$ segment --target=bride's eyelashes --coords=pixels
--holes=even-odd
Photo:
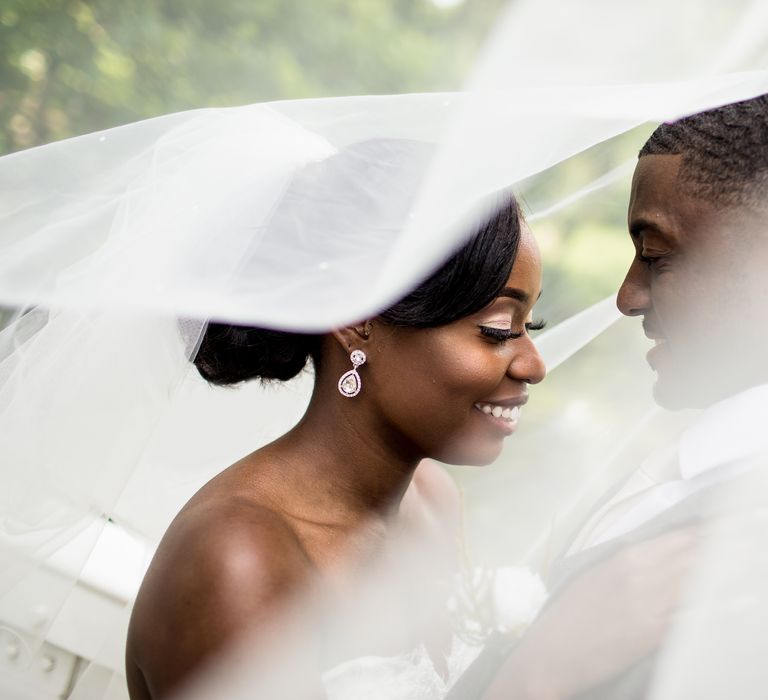
[[[518,332],[511,329],[504,329],[481,325],[479,327],[481,333],[487,337],[491,338],[499,342],[504,342],[522,337],[527,332],[542,330],[546,325],[546,321],[539,319],[525,324],[525,330]]]
[[[479,330],[483,335],[499,342],[505,342],[508,340],[519,338],[523,335],[523,332],[515,332],[510,329],[503,329],[480,325]]]

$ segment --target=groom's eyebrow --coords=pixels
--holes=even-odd
[[[644,231],[650,231],[661,235],[665,235],[665,233],[659,225],[655,221],[640,217],[642,218],[633,219],[629,227],[629,231],[632,238],[635,239],[639,238]]]

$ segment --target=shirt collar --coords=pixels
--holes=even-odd
[[[768,449],[768,383],[744,391],[710,406],[681,435],[678,448],[680,474],[683,479],[691,479],[715,467],[745,458]]]

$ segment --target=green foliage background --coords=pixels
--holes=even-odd
[[[169,112],[207,106],[227,106],[260,101],[334,95],[459,90],[477,52],[503,7],[506,0],[466,0],[447,4],[426,0],[133,0],[0,0],[0,154]],[[548,277],[555,290],[570,289],[555,312],[558,318],[609,292],[619,281],[617,261],[626,251],[618,236],[626,200],[626,179],[599,213],[583,205],[571,206],[560,216],[535,226],[547,254]],[[550,171],[534,188],[552,202],[633,156],[640,139],[633,135]]]
[[[504,0],[470,0],[447,7],[426,0],[135,0],[0,0],[0,154],[165,113],[205,106],[226,106],[278,99],[337,95],[450,90],[458,87]]]
[[[479,49],[505,4],[505,0],[313,0],[133,0],[0,0],[0,154],[173,111],[210,106],[228,106],[268,100],[337,95],[459,90]],[[534,226],[544,248],[550,300],[556,293],[558,301],[550,311],[556,320],[611,292],[620,281],[620,260],[628,253],[622,232],[627,183],[626,177],[596,209],[592,198]],[[534,199],[554,202],[633,156],[642,138],[634,134],[571,160],[541,177],[533,184]]]

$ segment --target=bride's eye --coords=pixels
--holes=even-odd
[[[516,332],[509,329],[504,329],[481,325],[479,328],[482,334],[499,342],[504,342],[508,340],[518,338],[522,336],[524,332]]]
[[[524,330],[519,332],[506,328],[497,328],[490,326],[479,325],[479,328],[482,334],[499,342],[504,342],[522,337],[527,332],[542,330],[546,325],[546,321],[539,318],[538,320],[526,323]]]

